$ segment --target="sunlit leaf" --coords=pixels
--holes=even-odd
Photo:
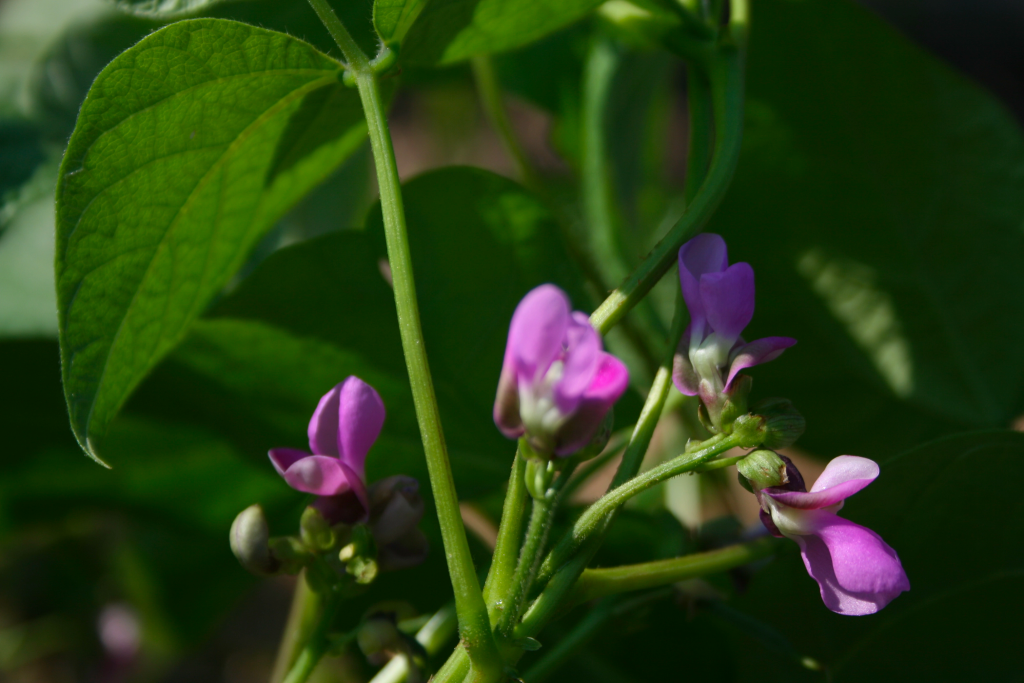
[[[286,210],[356,149],[366,134],[356,94],[339,83],[337,63],[291,36],[228,21],[207,19],[176,23],[151,35],[119,57],[100,74],[86,99],[62,166],[58,192],[57,276],[65,386],[73,427],[84,448],[95,457],[95,441],[139,380],[186,334],[189,325],[243,263],[249,250]]]

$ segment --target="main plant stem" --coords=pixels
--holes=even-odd
[[[503,668],[491,631],[490,622],[459,511],[458,500],[443,433],[421,326],[399,176],[378,80],[370,61],[355,42],[326,0],[308,0],[345,55],[361,97],[376,167],[385,235],[401,336],[415,406],[454,593],[461,639],[471,659],[476,681],[498,681]]]
[[[340,595],[330,595],[323,598],[323,609],[316,627],[310,635],[298,655],[283,683],[304,683],[313,672],[328,648],[328,630],[340,605]]]

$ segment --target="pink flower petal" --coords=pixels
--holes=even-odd
[[[775,500],[791,507],[806,510],[815,510],[835,505],[869,485],[879,474],[879,466],[869,459],[856,456],[839,456],[831,461],[812,487],[810,492],[784,491],[777,489],[765,489],[765,493]]]
[[[343,383],[339,383],[324,395],[319,401],[308,426],[308,435],[310,448],[313,454],[338,456],[339,405],[341,388]]]
[[[564,415],[573,412],[593,381],[601,363],[602,345],[600,337],[591,325],[587,316],[580,312],[573,312],[572,321],[567,331],[567,343],[562,377],[554,387],[554,396],[557,407]]]
[[[755,296],[754,279],[754,271],[748,263],[736,263],[722,272],[708,273],[700,277],[700,298],[709,324],[716,334],[727,340],[736,340],[753,317]]]
[[[688,326],[681,340],[673,357],[673,372],[672,377],[674,385],[683,394],[689,396],[698,396],[700,380],[689,359],[690,331],[690,326]]]
[[[730,388],[735,377],[743,370],[773,360],[782,354],[784,350],[796,344],[797,340],[786,337],[766,337],[737,347],[732,353],[732,358],[728,377],[726,383],[726,389]]]
[[[607,413],[628,387],[629,376],[627,367],[615,356],[602,352],[600,356],[600,365],[590,385],[578,405],[575,413],[558,431],[555,451],[556,455],[569,455],[585,447],[594,436]]]
[[[339,408],[339,427],[337,437],[338,448],[341,461],[359,475],[360,480],[364,477],[364,466],[366,455],[380,434],[385,418],[386,413],[383,402],[378,393],[371,386],[355,376],[350,376],[341,385]]]
[[[678,252],[679,272],[682,291],[691,319],[691,323],[702,330],[706,314],[700,294],[700,279],[703,274],[724,271],[728,266],[728,255],[725,241],[721,236],[711,233],[705,233],[696,236],[683,245]]]
[[[517,377],[514,368],[503,368],[499,380],[493,413],[494,422],[501,432],[508,438],[517,439],[526,431],[521,418]]]
[[[268,455],[275,469],[279,475],[284,476],[285,471],[292,465],[299,460],[310,456],[310,454],[297,449],[285,448],[277,448],[269,450]]]
[[[896,554],[874,532],[835,516],[838,523],[823,526],[827,538],[816,535],[792,536],[801,548],[801,554],[808,574],[818,582],[823,601],[830,610],[845,615],[863,615],[875,613],[884,607],[902,592],[910,589],[909,582]],[[856,527],[862,531],[839,530],[840,526]]]
[[[330,456],[312,455],[298,460],[288,467],[283,474],[285,481],[293,488],[300,491],[321,496],[332,496],[355,488],[362,485],[359,476],[349,468],[343,465],[339,459]]]
[[[562,290],[552,284],[544,284],[530,291],[518,305],[512,317],[506,350],[505,365],[514,367],[520,379],[536,380],[540,374],[544,373],[561,352],[571,318],[570,300]]]

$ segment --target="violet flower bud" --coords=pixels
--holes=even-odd
[[[896,552],[873,531],[837,516],[846,498],[870,484],[879,474],[879,466],[870,459],[844,454],[832,460],[808,493],[795,467],[786,458],[788,485],[755,490],[762,507],[761,520],[773,535],[789,538],[799,545],[805,566],[810,576],[818,582],[823,601],[829,609],[840,614],[863,615],[878,612],[901,593],[911,588]]]
[[[418,492],[419,484],[416,479],[401,475],[396,475],[376,482],[369,488],[370,512],[369,526],[378,548],[377,562],[381,571],[392,571],[417,565],[426,559],[430,547],[426,537],[418,527],[424,512],[424,503]]]
[[[568,456],[585,447],[598,430],[606,414],[628,386],[628,371],[623,363],[603,350],[602,341],[584,313],[572,310],[567,295],[555,285],[544,284],[529,292],[518,305],[512,318],[494,409],[495,424],[509,438],[526,437],[534,450],[542,455]]]
[[[729,265],[725,241],[719,235],[707,233],[696,236],[681,247],[679,253],[679,269],[682,292],[691,318],[674,358],[673,381],[682,394],[700,397],[707,408],[712,423],[719,429],[723,427],[722,411],[728,401],[735,402],[746,398],[734,395],[739,371],[775,359],[787,348],[795,344],[797,340],[786,337],[769,337],[746,343],[740,335],[753,317],[755,294],[753,268],[745,262]]]
[[[365,480],[365,458],[379,435],[385,418],[385,409],[379,394],[370,386],[357,377],[350,376],[322,397],[309,423],[308,432],[311,454],[292,448],[277,448],[269,451],[269,457],[276,470],[293,489],[320,496],[314,505],[331,525],[364,521],[370,512]]]

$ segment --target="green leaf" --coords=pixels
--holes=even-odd
[[[477,54],[503,52],[528,44],[578,20],[600,4],[602,0],[430,0],[410,29],[401,50],[402,58],[411,64],[426,65],[451,63],[463,60]]]
[[[970,428],[1007,426],[1024,408],[1024,358],[1008,340],[1024,338],[1024,230],[1024,138],[1011,116],[987,93],[902,38],[873,15],[849,2],[767,0],[758,6],[757,28],[751,33],[746,140],[733,186],[709,228],[726,236],[733,259],[750,261],[757,273],[757,310],[747,338],[781,334],[796,337],[800,343],[778,360],[753,370],[756,393],[789,397],[807,418],[808,430],[799,445],[830,457],[843,453],[890,454],[939,435]]]
[[[840,515],[874,530],[898,552],[912,587],[876,615],[853,618],[832,614],[821,604],[817,586],[807,575],[797,552],[788,553],[754,576],[750,592],[736,605],[780,629],[798,649],[823,663],[833,681],[964,680],[1017,680],[1024,671],[1015,650],[1020,635],[1006,620],[1006,606],[1024,603],[1024,505],[1016,478],[1005,474],[1018,471],[1024,461],[1024,434],[1009,432],[976,432],[940,439],[883,461],[878,481],[848,500]],[[755,674],[764,681],[821,680],[753,644],[741,644],[743,680]]]
[[[365,130],[356,93],[338,83],[338,63],[290,36],[229,21],[204,19],[176,23],[153,34],[117,58],[97,78],[85,102],[62,166],[57,193],[57,285],[65,389],[73,427],[84,449],[96,459],[96,441],[141,378],[182,339],[194,319],[242,265],[252,246],[289,207],[331,172],[362,143]]]
[[[428,3],[428,0],[375,0],[373,8],[373,20],[376,31],[384,43],[401,43],[420,13]]]

